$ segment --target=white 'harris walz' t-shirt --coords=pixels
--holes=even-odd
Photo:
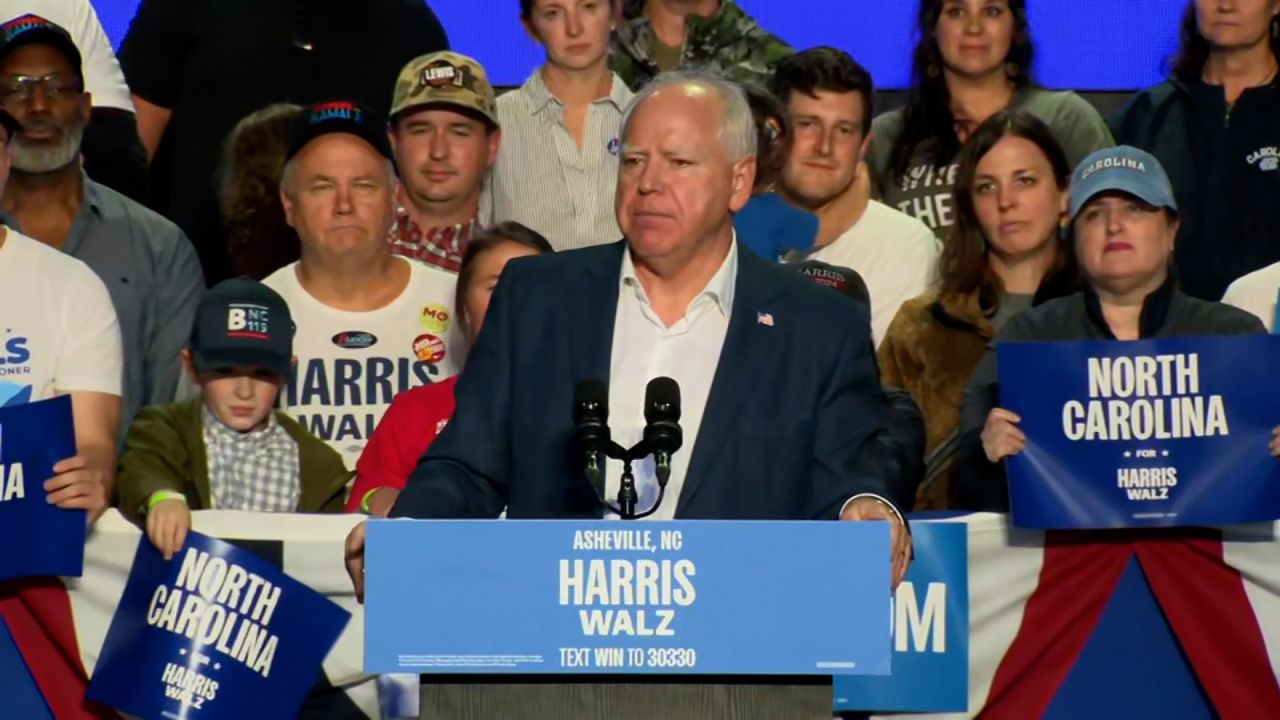
[[[362,449],[395,395],[409,389],[448,378],[460,370],[464,346],[453,312],[456,275],[418,262],[397,258],[411,267],[410,281],[399,297],[381,309],[367,312],[351,312],[334,309],[313,298],[298,282],[295,262],[275,272],[263,282],[281,295],[288,304],[297,328],[294,344],[295,371],[281,394],[281,406],[306,428],[342,454],[348,468],[354,468]]]
[[[8,228],[0,228],[4,242],[0,246],[0,406],[10,406],[47,399],[58,394],[82,391],[121,395],[123,372],[122,341],[114,307],[103,281],[83,262]]]

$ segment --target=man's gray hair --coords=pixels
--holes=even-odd
[[[745,93],[741,86],[712,71],[697,69],[681,69],[661,73],[639,91],[627,107],[623,115],[620,134],[624,143],[632,116],[638,107],[647,99],[658,91],[672,86],[689,85],[704,88],[719,97],[722,110],[720,132],[720,141],[732,163],[757,154],[757,133],[753,116]]]

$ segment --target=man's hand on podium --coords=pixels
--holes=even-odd
[[[891,536],[892,591],[896,589],[904,577],[911,559],[911,538],[901,519],[891,506],[881,500],[870,497],[859,497],[848,502],[841,513],[840,520],[846,521],[884,520],[890,522]]]
[[[365,546],[366,522],[361,522],[350,531],[345,544],[345,557],[346,567],[353,584],[357,601],[363,604],[364,594]]]

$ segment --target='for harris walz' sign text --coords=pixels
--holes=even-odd
[[[1080,528],[1168,525],[1217,525],[1280,518],[1280,463],[1267,453],[1272,429],[1280,423],[1280,340],[1271,336],[1180,338],[1131,342],[1007,343],[999,346],[1000,404],[1021,416],[1021,428],[1027,435],[1027,449],[1007,461],[1014,524],[1027,527]]]

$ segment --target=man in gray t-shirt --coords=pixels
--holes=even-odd
[[[44,20],[8,37],[0,49],[0,102],[22,125],[9,143],[12,171],[2,197],[4,224],[85,262],[105,283],[119,320],[124,350],[122,434],[137,410],[144,405],[173,401],[181,372],[180,352],[186,344],[198,300],[204,288],[203,276],[193,246],[175,225],[137,203],[89,179],[82,170],[80,146],[92,103],[84,88],[80,55],[66,30]]]

